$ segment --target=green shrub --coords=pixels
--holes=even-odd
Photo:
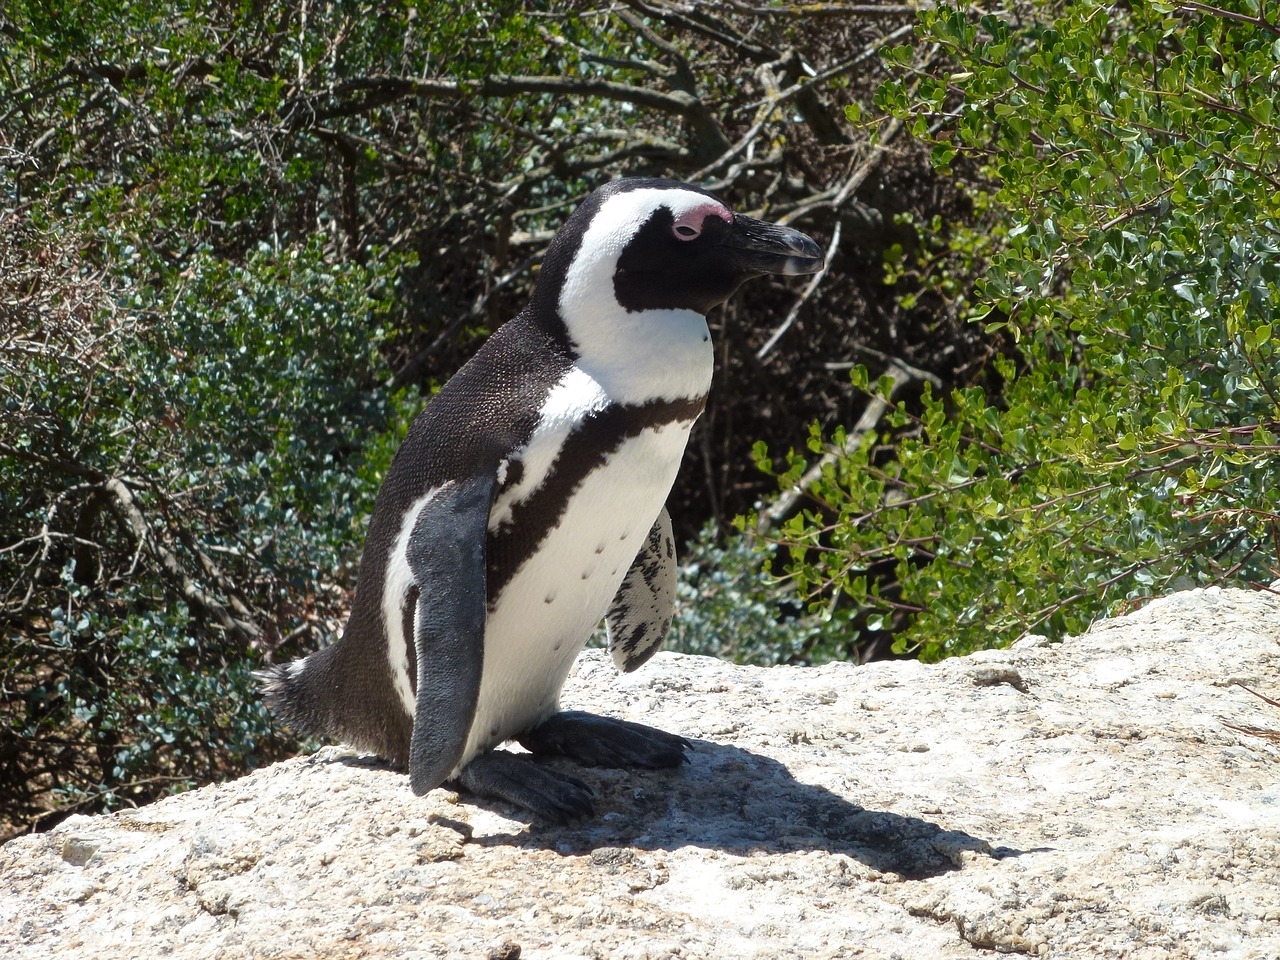
[[[927,386],[920,404],[897,403],[887,422],[851,445],[811,489],[812,507],[779,532],[796,588],[825,606],[836,593],[856,606],[903,622],[896,646],[932,658],[1012,640],[1028,630],[1059,637],[1129,603],[1190,584],[1270,580],[1276,573],[1280,503],[1280,369],[1274,325],[1280,303],[1280,128],[1273,113],[1280,74],[1280,28],[1246,0],[1225,7],[1026,2],[1005,16],[942,5],[920,14],[921,40],[938,46],[950,62],[901,73],[883,88],[878,102],[932,144],[941,168],[976,171],[971,189],[989,192],[990,219],[977,227],[995,237],[969,307],[972,321],[1009,334],[1015,346],[994,361],[1002,389],[963,388],[938,395]],[[793,452],[778,471],[784,488],[796,483],[807,464]],[[824,436],[814,428],[810,453],[845,447],[844,435]],[[854,381],[871,395],[883,392],[861,368]],[[890,51],[889,62],[909,66],[914,50]]]
[[[759,555],[749,540],[738,534],[721,543],[714,526],[709,524],[681,553],[675,617],[667,648],[685,653],[713,656],[761,666],[788,663],[817,663],[848,658],[859,637],[844,606],[813,616],[794,591],[776,583],[761,572]]]
[[[0,347],[0,626],[0,718],[4,723],[3,800],[13,829],[48,811],[131,803],[255,764],[282,751],[248,677],[262,651],[283,643],[312,646],[335,635],[365,518],[385,465],[385,444],[370,441],[401,413],[376,384],[387,377],[377,352],[395,261],[334,265],[316,243],[252,254],[238,266],[207,252],[194,255],[181,271],[120,244],[108,271],[88,272],[77,258],[77,220],[63,216],[55,229],[34,216],[9,222],[0,243],[0,271],[10,309]]]

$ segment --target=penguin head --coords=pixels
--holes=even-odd
[[[535,290],[530,316],[573,356],[575,364],[616,401],[641,403],[654,398],[703,397],[709,388],[714,359],[705,314],[726,300],[744,280],[764,274],[803,275],[821,270],[824,254],[813,240],[796,231],[736,214],[712,193],[677,181],[645,178],[616,180],[599,188],[570,216],[548,249]]]
[[[605,204],[602,213],[618,205],[630,235],[613,270],[614,297],[628,311],[660,309],[690,309],[702,315],[726,301],[745,280],[765,274],[795,275],[817,272],[823,265],[823,252],[813,240],[795,230],[734,213],[720,200],[707,192],[683,184],[671,183],[640,189],[634,200],[623,193]]]
[[[734,213],[722,200],[701,188],[669,179],[628,178],[610,182],[594,191],[562,227],[548,251],[538,285],[558,288],[557,307],[562,315],[591,309],[598,313],[687,309],[702,315],[727,300],[746,279],[766,274],[793,275],[816,273],[823,265],[823,251],[812,239],[797,231]]]

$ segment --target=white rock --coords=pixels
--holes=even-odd
[[[446,789],[415,799],[404,776],[335,747],[135,811],[95,818],[73,817],[49,834],[20,838],[0,848],[0,955],[9,958],[498,957],[549,958],[977,958],[1001,952],[1056,958],[1276,958],[1280,952],[1280,746],[1224,726],[1280,728],[1280,714],[1235,685],[1239,681],[1274,697],[1280,684],[1280,598],[1264,592],[1183,591],[1063,644],[1032,643],[930,666],[913,663],[758,669],[668,653],[621,681],[599,650],[586,653],[566,691],[565,704],[644,721],[695,739],[690,765],[678,772],[582,771],[597,791],[597,817],[567,828],[534,826],[509,807],[473,804]]]

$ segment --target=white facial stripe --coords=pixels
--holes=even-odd
[[[511,457],[522,461],[522,472],[519,481],[500,494],[490,512],[488,529],[492,531],[511,521],[513,507],[528,497],[544,480],[573,428],[590,414],[603,409],[609,404],[609,398],[599,383],[581,369],[574,367],[552,388],[544,402],[540,419],[528,443]]]
[[[671,399],[703,395],[709,389],[712,365],[712,350],[704,316],[692,310],[652,310],[629,313],[617,303],[613,280],[619,258],[630,240],[659,207],[667,207],[677,221],[694,216],[700,222],[720,210],[731,219],[731,213],[701,193],[668,188],[647,188],[616,194],[605,201],[588,226],[561,289],[559,309],[570,336],[581,354],[580,365],[619,403],[638,403],[657,398]]]
[[[404,635],[403,609],[404,599],[415,582],[406,556],[409,538],[422,510],[444,487],[436,487],[414,502],[403,518],[401,528],[387,559],[381,606],[388,656],[394,688],[409,715],[415,712],[415,700],[410,680],[407,644],[414,641]]]

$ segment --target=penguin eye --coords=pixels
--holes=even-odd
[[[717,218],[729,224],[733,223],[732,214],[721,203],[707,198],[702,198],[697,204],[686,207],[674,220],[671,226],[672,235],[678,240],[684,242],[693,241],[702,235],[707,224],[712,222],[712,218]]]

